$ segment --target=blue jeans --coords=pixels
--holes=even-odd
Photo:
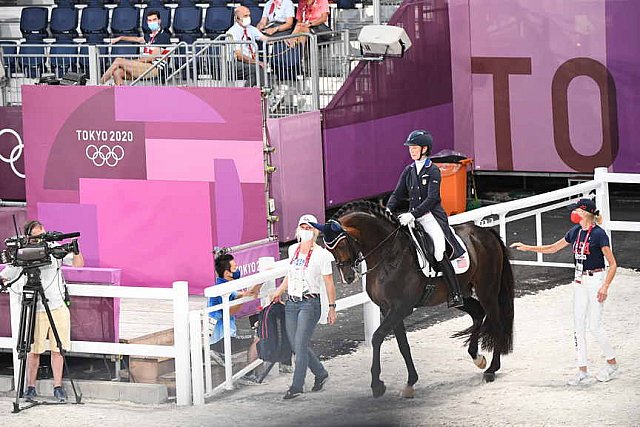
[[[307,369],[307,366],[315,376],[321,378],[329,375],[317,357],[309,347],[311,337],[320,318],[321,312],[320,298],[313,298],[295,302],[290,300],[286,302],[285,313],[285,320],[288,339],[295,354],[295,366],[291,388],[294,392],[302,392]]]

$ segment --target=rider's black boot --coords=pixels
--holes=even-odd
[[[463,306],[464,302],[461,293],[459,284],[453,267],[450,260],[445,255],[439,266],[448,289],[448,307],[458,308]]]

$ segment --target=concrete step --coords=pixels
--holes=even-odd
[[[79,380],[73,381],[85,399],[96,399],[116,401],[124,401],[142,404],[159,404],[168,402],[168,393],[167,386],[162,384],[151,384],[98,381]],[[53,380],[39,380],[36,385],[36,389],[39,396],[48,397],[53,397]],[[75,401],[75,397],[70,383],[67,379],[63,384],[70,401]],[[13,396],[15,390],[7,391],[3,388],[0,388],[3,396]],[[13,383],[13,377],[0,376],[0,386],[10,379]]]

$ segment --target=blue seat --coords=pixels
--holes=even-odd
[[[80,45],[78,51],[79,56],[78,61],[79,70],[85,73],[85,74],[89,74],[89,64],[88,51],[88,47],[85,43],[85,45]],[[109,54],[107,46],[102,46],[98,48],[100,57],[104,59],[104,63],[98,64],[104,67],[109,66],[108,54]],[[101,70],[102,72],[105,70]]]
[[[123,35],[139,35],[140,31],[140,23],[139,10],[133,7],[120,5],[113,10],[111,20],[111,33],[116,36]]]
[[[6,40],[0,40],[0,50],[2,51],[3,57],[3,65],[5,69],[5,74],[8,75],[16,72],[16,56],[18,52],[17,43],[18,42]],[[4,56],[5,55],[11,55],[10,57]]]
[[[94,7],[90,6],[83,9],[81,19],[80,27],[83,34],[88,40],[91,39],[97,43],[101,43],[101,40],[108,35],[108,10],[102,7]]]
[[[227,7],[227,0],[210,0],[209,3],[209,7],[221,6],[226,7]]]
[[[245,6],[250,10],[251,16],[251,25],[256,26],[260,21],[262,17],[263,12],[263,8],[259,6],[256,4],[251,4],[247,3]]]
[[[63,7],[70,8],[74,7],[75,2],[72,0],[54,0],[54,3],[59,7]]]
[[[39,78],[44,70],[45,60],[45,44],[41,42],[32,41],[28,44],[24,44],[20,45],[19,50],[20,67],[22,72],[29,78]]]
[[[140,57],[140,44],[135,44],[129,43],[121,42],[116,44],[111,47],[111,57],[114,58],[119,57],[123,57],[129,59],[134,59]]]
[[[356,1],[354,0],[336,0],[336,4],[338,9],[355,9],[356,7]]]
[[[66,41],[57,41],[51,45],[49,53],[49,62],[52,70],[56,75],[58,77],[62,77],[67,71],[76,72],[78,68],[78,45],[73,45]]]
[[[179,0],[178,3],[178,7],[195,7],[195,2],[192,0]]]
[[[180,41],[184,41],[188,43],[193,43],[197,38],[202,37],[201,27],[202,17],[202,9],[195,7],[178,7],[175,9],[173,25],[174,32]]]
[[[20,31],[27,40],[35,41],[40,40],[47,35],[48,13],[48,9],[43,7],[26,7],[22,9],[20,21]]]
[[[64,39],[66,41],[78,36],[77,30],[78,24],[78,12],[76,8],[64,7],[59,6],[51,10],[50,29],[54,37],[58,40]]]
[[[144,10],[142,21],[142,29],[144,33],[149,33],[150,31],[147,25],[147,17],[150,11],[157,11],[160,15],[162,27],[165,31],[170,32],[171,22],[171,11],[167,8],[163,6],[154,6],[148,5]]]
[[[233,20],[233,10],[225,5],[226,6],[210,6],[207,10],[205,15],[204,26],[205,34],[209,37],[214,38],[226,32],[232,24]]]

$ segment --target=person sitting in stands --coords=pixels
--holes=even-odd
[[[292,0],[269,0],[266,4],[263,10],[263,14],[261,19],[257,26],[258,29],[269,36],[283,36],[291,33],[293,26],[295,14],[295,8]]]
[[[160,58],[167,52],[158,46],[166,46],[170,44],[170,37],[168,33],[162,29],[161,21],[159,12],[155,11],[150,11],[147,17],[147,25],[151,32],[142,37],[130,36],[119,36],[111,40],[112,45],[121,41],[145,44],[141,57],[134,60],[122,58],[116,58],[109,68],[106,70],[101,79],[101,84],[106,84],[109,80],[113,79],[115,85],[122,85],[127,80],[133,80],[144,74],[148,70],[157,64],[156,69],[152,70],[148,75],[150,77],[157,77],[160,68],[167,64]]]
[[[317,34],[331,31],[330,27],[327,25],[329,14],[329,9],[328,0],[300,0],[296,16],[297,22],[292,34],[301,34],[306,33]],[[288,43],[290,44],[301,43],[305,42],[306,37],[300,37]]]

